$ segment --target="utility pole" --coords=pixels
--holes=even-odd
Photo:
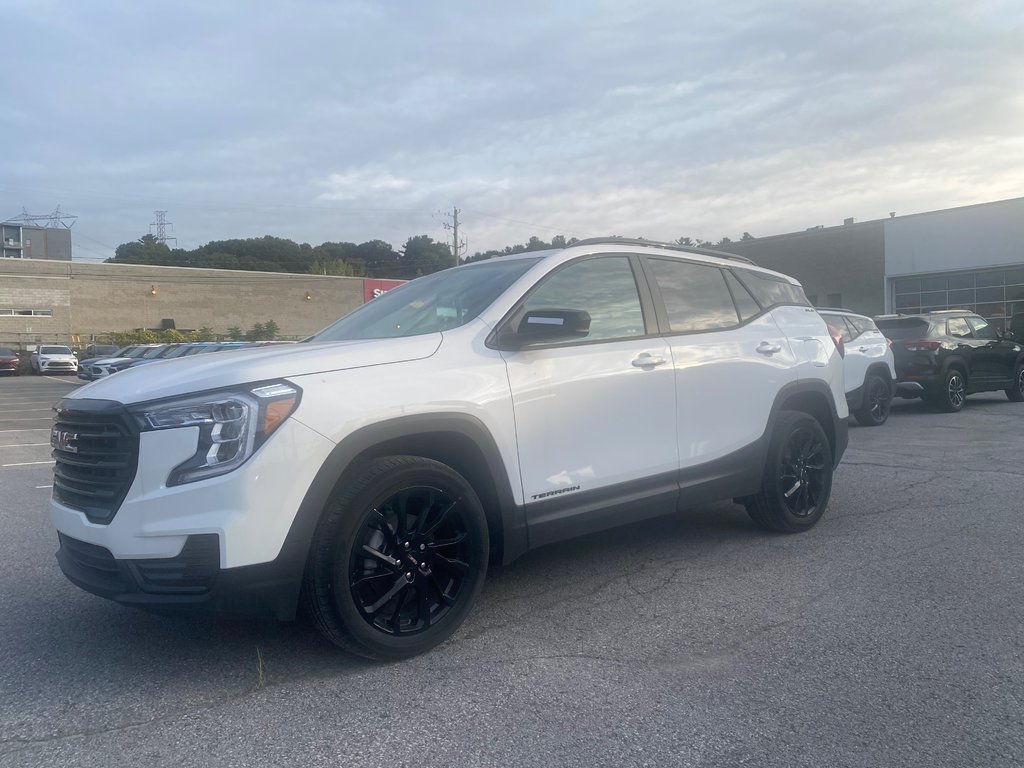
[[[452,232],[452,240],[451,249],[454,257],[455,267],[460,264],[462,254],[466,253],[468,242],[464,239],[460,241],[459,236],[459,215],[462,211],[453,205],[452,214],[444,213],[445,216],[450,218],[451,222],[443,222],[444,230]]]
[[[150,224],[152,234],[152,227],[156,227],[155,238],[157,242],[165,244],[169,241],[174,241],[176,246],[176,237],[167,237],[166,232],[167,225],[173,227],[173,223],[165,220],[167,210],[159,210],[153,212],[157,220]]]

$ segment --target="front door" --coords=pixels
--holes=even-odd
[[[503,353],[513,400],[523,492],[531,546],[624,522],[621,501],[649,498],[651,503],[632,507],[632,519],[656,515],[674,508],[677,491],[675,473],[678,466],[675,391],[670,349],[665,341],[652,331],[654,318],[644,318],[633,262],[628,256],[588,257],[556,268],[526,299],[524,310],[555,309],[584,310],[592,316],[589,336],[579,341]]]

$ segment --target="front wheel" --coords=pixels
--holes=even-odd
[[[781,411],[769,446],[762,485],[759,492],[743,501],[749,515],[758,526],[769,531],[785,533],[798,533],[808,530],[816,524],[823,514],[829,499],[832,485],[833,465],[831,446],[823,429],[817,420],[807,413],[795,411]]]
[[[1016,366],[1014,377],[1014,384],[1005,390],[1007,396],[1010,401],[1016,402],[1020,402],[1024,401],[1024,364]]]
[[[864,403],[853,415],[861,426],[879,426],[885,423],[890,413],[892,399],[890,383],[878,375],[869,375],[864,386]]]
[[[489,545],[486,518],[480,501],[467,480],[448,466],[428,459],[405,455],[374,459],[356,468],[327,506],[314,536],[303,591],[304,603],[321,632],[334,643],[355,654],[378,660],[396,660],[425,652],[450,636],[466,618],[482,587],[488,563]]]

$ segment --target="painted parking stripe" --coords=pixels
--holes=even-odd
[[[49,421],[51,417],[44,416],[39,417],[15,418],[0,418],[0,421],[5,422],[11,422],[34,421]]]
[[[7,448],[17,448],[32,447],[49,446],[51,443],[37,443],[35,444],[22,444],[0,445],[0,449]]]
[[[14,467],[36,465],[48,464],[52,464],[56,463],[52,460],[47,461],[27,462],[4,464],[0,465],[0,468]]]
[[[63,384],[72,385],[78,385],[78,381],[68,381],[58,378],[50,376],[43,376],[43,378],[49,380],[59,382]]]
[[[0,430],[0,433],[29,432],[32,431],[50,431],[50,428],[24,428],[20,429],[16,429]]]
[[[51,485],[46,485],[36,486],[36,489],[49,489],[53,487],[52,483]]]

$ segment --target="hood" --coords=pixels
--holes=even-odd
[[[82,387],[67,395],[69,399],[87,398],[112,400],[127,404],[187,394],[242,384],[422,359],[431,356],[440,346],[442,334],[435,333],[410,337],[338,342],[329,342],[249,348],[157,361],[152,364],[130,368]]]

